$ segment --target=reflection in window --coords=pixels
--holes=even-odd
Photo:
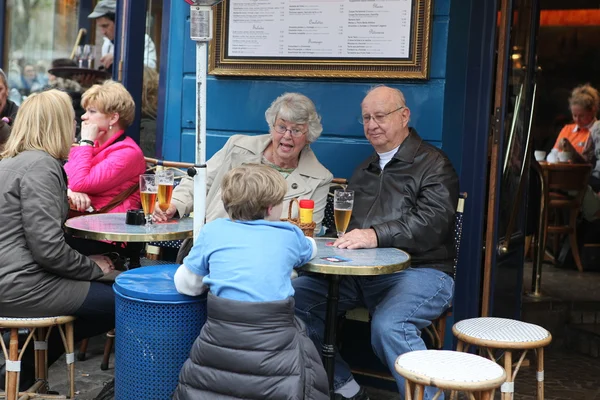
[[[150,41],[157,57],[155,65],[148,62],[148,50],[144,54],[144,64],[142,98],[140,132],[140,146],[147,157],[156,157],[156,125],[158,101],[159,72],[160,62],[160,37],[162,17],[162,0],[148,0],[147,4],[146,23],[146,38],[145,36],[146,48]]]
[[[73,45],[76,40],[78,28],[77,24],[79,4],[79,0],[8,0],[6,8],[6,39],[7,47],[5,56],[9,87],[9,99],[19,105],[26,96],[33,92],[40,91],[49,84],[48,70],[53,60],[63,58],[69,58]]]

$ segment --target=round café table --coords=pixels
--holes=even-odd
[[[393,248],[356,249],[356,250],[341,249],[331,246],[335,239],[329,238],[316,238],[317,248],[317,256],[299,269],[303,271],[328,275],[329,280],[324,341],[322,351],[323,363],[328,376],[330,397],[334,400],[333,377],[334,379],[336,323],[339,295],[339,285],[342,276],[369,276],[390,274],[409,268],[411,258],[409,254],[401,250]]]
[[[104,240],[129,243],[127,247],[132,246],[130,257],[130,268],[135,268],[140,266],[139,254],[145,242],[180,240],[193,236],[193,218],[172,219],[164,223],[155,223],[148,225],[129,225],[125,223],[126,213],[103,213],[76,217],[69,219],[65,222],[65,230],[69,233],[81,238],[102,241]]]

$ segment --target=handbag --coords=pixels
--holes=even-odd
[[[68,218],[78,217],[79,216],[96,214],[107,213],[114,209],[116,207],[123,203],[126,199],[136,192],[139,188],[139,183],[137,183],[123,191],[117,195],[108,203],[100,209],[89,212],[85,211],[81,212],[77,210],[69,198],[69,211]]]

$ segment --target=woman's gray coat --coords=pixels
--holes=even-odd
[[[67,245],[64,239],[63,225],[68,215],[67,189],[66,176],[60,162],[43,151],[25,151],[14,157],[0,160],[0,316],[34,317],[71,314],[81,306],[89,290],[90,281],[103,276],[102,270],[92,261]]]
[[[266,400],[305,399],[328,400],[328,384],[326,374],[313,343],[305,334],[305,327],[294,315],[294,298],[281,301],[254,303],[236,301],[217,297],[209,293],[208,300],[208,319],[192,348],[189,359],[185,363],[180,373],[179,383],[174,396],[175,400],[192,400],[257,399]]]

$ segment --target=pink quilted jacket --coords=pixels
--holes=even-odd
[[[64,167],[68,177],[68,186],[72,191],[85,193],[91,198],[92,206],[96,211],[110,202],[117,195],[139,182],[139,175],[145,172],[145,161],[142,151],[135,141],[128,137],[123,137],[123,131],[116,134],[100,147],[83,146],[73,147],[70,152],[69,160]],[[139,192],[138,190],[121,204],[109,212],[125,212],[129,209],[137,209],[141,207]]]

